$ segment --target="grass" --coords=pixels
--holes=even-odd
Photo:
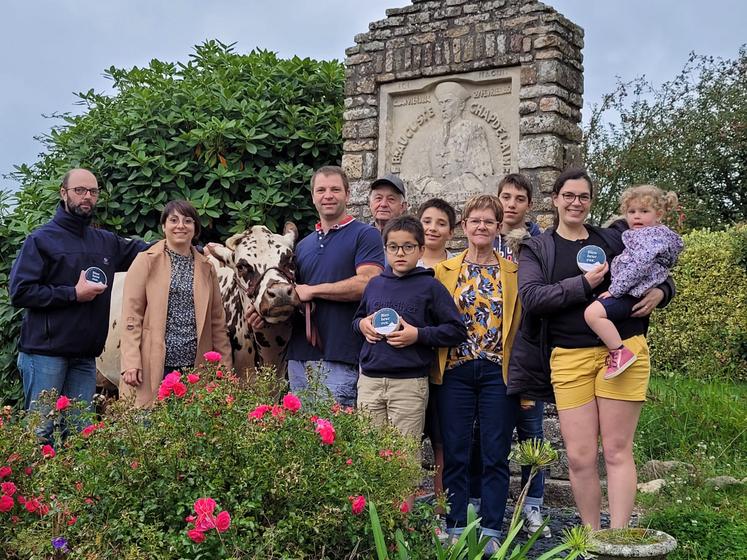
[[[640,465],[650,459],[679,460],[697,465],[705,476],[730,475],[739,478],[747,477],[747,383],[731,383],[720,381],[703,381],[675,375],[669,377],[652,379],[649,392],[649,401],[643,408],[635,440],[635,456]]]
[[[747,475],[747,384],[718,381],[701,381],[674,375],[652,379],[649,402],[644,406],[635,443],[636,459],[640,465],[650,459],[677,460],[695,465],[692,472],[685,470],[667,475],[667,486],[657,495],[639,495],[638,503],[646,511],[640,526],[666,531],[678,540],[678,547],[667,560],[747,560],[747,484],[718,489],[705,486],[705,479],[718,475],[730,475],[740,480]]]

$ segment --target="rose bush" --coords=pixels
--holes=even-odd
[[[409,515],[399,510],[404,498],[412,493],[422,474],[415,453],[416,444],[391,429],[376,428],[367,417],[323,398],[278,393],[272,371],[261,372],[254,387],[243,387],[231,373],[219,371],[213,362],[189,372],[169,374],[152,411],[135,410],[130,401],[109,402],[104,418],[91,418],[90,425],[49,449],[42,449],[32,434],[40,418],[20,417],[5,410],[0,427],[0,548],[8,558],[56,557],[98,559],[117,558],[251,558],[274,559],[371,558],[373,541],[364,511],[368,502],[379,503],[382,526],[390,536],[398,529],[411,532]],[[73,400],[61,410],[52,407],[52,417],[84,409]],[[51,405],[58,396],[49,395]]]

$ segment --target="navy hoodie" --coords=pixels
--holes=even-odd
[[[73,358],[94,358],[101,354],[107,337],[112,284],[115,272],[126,271],[137,254],[149,245],[141,240],[127,240],[105,230],[90,227],[91,219],[67,213],[61,203],[53,219],[37,229],[27,237],[11,270],[9,289],[12,305],[27,308],[22,324],[19,348],[22,352]],[[89,302],[77,303],[75,289],[81,271],[92,266],[100,267],[105,273],[108,281],[108,288]]]
[[[418,378],[428,376],[436,355],[436,348],[457,346],[467,338],[467,332],[451,295],[443,285],[433,277],[433,270],[417,267],[402,277],[396,276],[388,265],[383,273],[371,279],[367,285],[353,323],[353,330],[362,336],[359,326],[360,320],[385,307],[394,309],[405,321],[418,329],[418,338],[415,344],[402,348],[395,348],[388,344],[385,339],[373,344],[364,341],[360,354],[361,373],[370,377]]]

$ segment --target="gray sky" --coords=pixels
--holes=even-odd
[[[15,164],[34,162],[42,146],[32,137],[48,132],[53,122],[41,115],[76,110],[74,93],[92,88],[100,92],[111,91],[109,82],[101,76],[104,68],[144,66],[153,58],[168,61],[185,61],[194,45],[213,37],[225,43],[237,42],[236,51],[245,52],[257,47],[275,51],[282,57],[299,56],[321,59],[344,58],[344,48],[354,45],[353,35],[367,31],[368,22],[384,18],[386,8],[408,5],[410,0],[215,0],[208,2],[192,0],[28,0],[7,2],[0,8],[2,25],[0,35],[0,174],[9,173]],[[691,52],[734,58],[741,44],[747,41],[747,3],[742,0],[552,0],[548,3],[585,29],[585,110],[614,88],[617,75],[627,80],[643,74],[657,84],[674,77]],[[0,188],[15,189],[15,182],[0,177]]]

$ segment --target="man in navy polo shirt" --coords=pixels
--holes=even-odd
[[[379,274],[384,267],[384,253],[380,234],[375,228],[358,221],[346,213],[346,207],[350,195],[348,178],[340,167],[326,166],[316,170],[311,180],[312,198],[320,219],[313,231],[296,245],[297,281],[296,290],[301,302],[313,302],[313,320],[319,336],[315,346],[307,340],[304,317],[294,323],[292,338],[288,350],[288,371],[291,390],[295,392],[306,388],[308,384],[307,372],[321,372],[325,384],[339,403],[345,406],[355,406],[357,397],[358,361],[362,341],[350,327],[364,289],[371,278]]]

